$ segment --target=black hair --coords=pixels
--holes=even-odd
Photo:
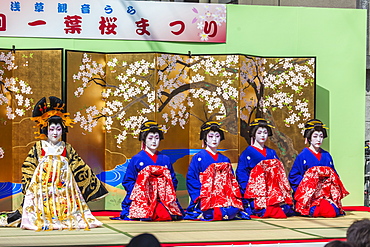
[[[139,141],[144,141],[145,143],[146,138],[149,133],[158,133],[161,141],[162,139],[163,141],[164,137],[163,131],[160,127],[156,122],[152,120],[148,120],[141,125],[139,137]]]
[[[249,135],[251,138],[255,138],[255,135],[259,127],[267,128],[268,136],[272,136],[272,125],[266,120],[261,118],[257,118],[253,120],[254,121],[250,123]]]
[[[326,244],[325,245],[324,247],[354,247],[351,244],[344,241],[337,240],[333,240]]]
[[[311,140],[312,134],[316,131],[321,131],[323,134],[323,138],[325,138],[327,137],[327,133],[325,125],[320,120],[316,119],[312,119],[308,121],[307,121],[305,125],[304,138],[306,138],[311,144]]]
[[[219,123],[218,123],[214,121],[208,121],[204,123],[203,123],[201,127],[200,138],[200,140],[203,140],[205,144],[206,143],[206,139],[209,132],[212,131],[218,132],[220,135],[220,141],[224,140],[225,139],[224,134],[224,132]]]
[[[142,233],[144,234],[140,234],[132,238],[127,247],[160,247],[161,245],[157,238],[153,235],[149,233]]]
[[[353,222],[347,230],[346,234],[347,238],[347,242],[351,244],[354,247],[369,247],[370,245],[370,220],[368,219],[363,219],[361,220],[357,220]]]
[[[32,114],[32,120],[36,121],[36,125],[39,129],[39,134],[47,136],[48,134],[48,130],[49,126],[53,123],[61,125],[62,129],[62,133],[64,134],[68,132],[68,127],[65,125],[71,126],[72,121],[67,115],[64,102],[60,98],[53,96],[47,97],[49,98],[44,97],[39,100],[35,105]]]

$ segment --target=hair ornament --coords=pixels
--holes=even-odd
[[[73,127],[74,121],[69,117],[70,113],[66,113],[64,109],[65,105],[62,100],[54,96],[49,97],[50,102],[46,102],[46,98],[44,96],[35,106],[32,115],[31,120],[36,122],[35,128],[39,129],[34,134],[39,135],[34,138],[44,139],[48,139],[45,132],[45,128],[47,128],[49,124],[49,120],[54,117],[57,117],[61,119],[61,123],[65,129],[68,127]]]
[[[142,124],[140,128],[139,141],[145,141],[146,137],[149,132],[152,132],[159,133],[160,138],[161,140],[165,138],[164,137],[163,133],[167,132],[166,131],[163,127],[158,125],[158,123],[152,120],[148,120]]]

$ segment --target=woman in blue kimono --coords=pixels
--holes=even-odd
[[[126,171],[125,177],[122,183],[127,193],[122,203],[122,210],[118,219],[131,220],[151,220],[155,221],[174,220],[182,219],[182,209],[177,200],[175,191],[178,183],[174,170],[169,157],[163,154],[157,150],[160,140],[164,139],[163,131],[155,121],[147,121],[142,124],[138,141],[142,141],[142,150],[131,159]],[[150,190],[146,189],[150,186]]]
[[[240,186],[243,197],[243,203],[246,211],[261,217],[285,218],[292,215],[293,211],[291,206],[292,202],[290,194],[291,190],[282,165],[275,150],[268,147],[265,144],[269,136],[272,136],[272,128],[274,128],[268,121],[262,118],[256,118],[250,125],[249,135],[251,139],[251,145],[244,150],[240,156],[236,172],[236,176]],[[279,199],[273,197],[268,194],[279,193]],[[261,195],[253,194],[252,191],[260,191]],[[261,179],[270,178],[262,184]],[[269,173],[267,177],[266,172]]]
[[[216,150],[221,140],[224,140],[224,131],[217,122],[212,121],[208,121],[201,126],[200,139],[206,147],[206,148],[194,155],[189,166],[186,180],[188,192],[190,196],[190,202],[184,219],[193,220],[220,220],[243,219],[250,219],[249,215],[242,211],[241,194],[231,166],[230,159]]]
[[[309,147],[303,149],[300,154],[296,157],[295,161],[289,174],[289,181],[293,190],[295,202],[295,210],[303,215],[318,217],[335,217],[345,214],[342,209],[340,200],[348,194],[339,178],[334,166],[333,160],[329,152],[325,151],[321,147],[323,139],[327,137],[327,133],[325,125],[320,120],[312,119],[305,124],[304,139],[309,143]]]

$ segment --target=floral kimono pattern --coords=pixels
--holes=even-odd
[[[295,194],[294,198],[296,202],[295,210],[303,215],[309,215],[311,207],[318,206],[323,198],[324,199],[335,205],[341,212],[339,213],[343,214],[341,200],[350,193],[344,188],[344,186],[336,172],[332,168],[325,166],[315,166],[310,168],[306,171],[302,180],[299,185]]]
[[[266,208],[273,205],[286,204],[293,205],[290,186],[284,170],[284,167],[281,161],[277,159],[270,159],[268,160],[263,160],[260,162],[252,169],[249,180],[244,197],[248,199],[254,199],[254,205],[257,210]]]
[[[146,167],[138,173],[137,179],[134,187],[131,193],[130,200],[132,200],[129,213],[129,217],[133,219],[140,218],[152,218],[156,207],[159,202],[164,206],[171,215],[176,215],[183,216],[177,203],[177,199],[175,190],[174,186],[172,182],[172,177],[169,169],[162,166],[158,166],[152,165]]]
[[[200,173],[199,178],[202,186],[201,187],[200,194],[199,198],[201,203],[201,210],[203,211],[214,208],[228,207],[231,206],[242,210],[243,208],[239,186],[233,173],[231,164],[226,162],[212,163],[205,171]]]

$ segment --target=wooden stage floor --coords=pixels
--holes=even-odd
[[[109,216],[97,216],[98,219],[104,223],[103,227],[92,229],[90,231],[78,230],[70,231],[66,230],[60,231],[37,232],[15,228],[0,228],[0,246],[123,246],[129,242],[132,237],[145,232],[152,233],[166,246],[217,246],[215,245],[224,246],[259,246],[267,241],[273,241],[275,247],[279,243],[288,243],[290,242],[297,243],[292,246],[299,246],[297,242],[326,242],[332,239],[341,239],[345,238],[347,229],[353,221],[365,218],[370,218],[370,212],[362,211],[346,211],[346,215],[338,218],[319,218],[293,217],[286,219],[266,219],[254,218],[251,220],[229,221],[216,221],[212,222],[198,221],[154,222],[118,221],[109,219]],[[115,215],[118,213],[111,213]]]

